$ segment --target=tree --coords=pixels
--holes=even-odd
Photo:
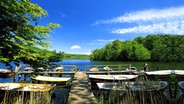
[[[116,40],[112,42],[111,51],[112,51],[111,54],[112,58],[111,59],[115,61],[117,60],[121,60],[119,57],[123,47],[122,42],[120,40]]]
[[[122,51],[122,55],[125,57],[125,61],[129,60],[130,61],[142,61],[149,60],[150,58],[150,52],[141,44],[137,43],[137,41],[126,41],[123,43],[124,47]]]
[[[44,26],[38,25],[38,20],[42,17],[47,15],[47,12],[41,8],[41,7],[36,4],[31,3],[29,0],[1,0],[0,3],[0,41],[1,39],[0,46],[0,61],[6,62],[15,61],[17,62],[22,61],[26,63],[27,62],[33,66],[36,67],[35,63],[39,60],[44,62],[44,61],[48,60],[45,54],[48,54],[43,51],[43,49],[47,49],[49,46],[50,42],[48,42],[49,32],[53,30],[55,27],[59,27],[59,24],[56,24],[50,23],[46,26]],[[40,57],[41,55],[45,55],[45,56]]]

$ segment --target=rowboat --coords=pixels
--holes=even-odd
[[[139,102],[139,104],[166,104],[168,103],[167,98],[164,93],[168,85],[168,82],[164,81],[136,81],[130,86],[128,86],[129,89],[131,93],[132,93],[136,96],[134,98],[138,100]]]
[[[146,75],[149,80],[155,80],[168,81],[170,79],[170,75],[173,74],[174,74],[174,70],[161,70],[157,71],[153,71],[145,72]]]
[[[128,82],[124,81],[126,82],[107,82],[101,83],[97,83],[97,85],[100,90],[113,91],[127,91],[127,89],[126,85],[131,83],[133,82]]]
[[[56,85],[46,84],[37,84],[21,83],[0,83],[0,102],[5,101],[7,102],[3,102],[3,104],[6,103],[10,104],[10,102],[14,101],[18,101],[15,99],[21,98],[21,100],[25,100],[31,98],[33,99],[33,97],[35,102],[36,99],[34,97],[41,97],[46,95],[46,93],[50,95],[51,97],[51,92],[54,90],[55,86]]]
[[[32,82],[41,83],[47,83],[51,84],[49,83],[60,85],[66,85],[70,84],[71,80],[71,78],[69,77],[56,77],[42,76],[33,76],[30,78],[34,81]]]
[[[184,77],[184,70],[174,70],[175,72],[177,82],[182,81],[183,81]]]
[[[94,90],[98,89],[97,84],[97,83],[112,82],[117,82],[130,81],[134,81],[138,80],[138,75],[89,75],[89,79],[91,83],[91,89]]]
[[[168,82],[164,81],[136,81],[131,83],[133,84],[130,86],[128,86],[130,90],[135,91],[152,91],[163,90],[168,86]]]
[[[90,72],[98,72],[99,70],[99,68],[95,67],[94,67],[90,69]]]
[[[106,71],[112,71],[113,69],[107,66],[106,65],[103,69]]]
[[[127,81],[123,82],[113,82],[97,83],[97,84],[99,88],[99,89],[106,90],[112,90],[110,91],[114,90],[125,91],[129,90],[134,91],[148,91],[161,90],[166,88],[168,84],[166,81]]]
[[[62,72],[64,69],[64,67],[62,66],[58,67],[57,67],[52,70],[55,72]]]
[[[155,71],[145,72],[145,73],[148,78],[148,79],[155,80],[170,81],[171,82],[172,81],[177,83],[178,81],[182,81],[184,77],[184,70],[161,70],[159,71]]]
[[[91,82],[96,82],[94,83],[101,82],[111,82],[126,81],[134,81],[138,80],[138,75],[89,75],[89,78]]]
[[[0,83],[0,91],[20,91],[31,92],[29,91],[38,92],[44,92],[49,91],[54,88],[54,85],[48,84],[36,84],[22,83]]]
[[[12,75],[16,74],[12,71],[5,69],[0,69],[0,78],[9,78],[14,76]]]
[[[153,98],[155,100],[154,103],[161,104],[165,104],[166,102],[166,101],[165,97],[163,93],[164,91],[167,87],[168,83],[165,81],[126,81],[124,82],[111,82],[97,83],[98,89],[100,90],[96,90],[100,96],[101,95],[104,102],[112,100],[114,104],[121,102],[127,102],[131,103],[134,101],[139,101],[136,103],[143,104],[154,104],[151,102]],[[132,99],[129,99],[130,98]]]

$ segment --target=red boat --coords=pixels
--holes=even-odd
[[[1,67],[0,72],[0,78],[7,78],[14,77],[12,76],[16,73],[12,71],[7,69],[2,69]]]

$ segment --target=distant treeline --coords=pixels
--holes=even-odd
[[[138,37],[133,40],[122,41],[118,40],[113,41],[112,43],[106,44],[103,48],[99,49],[95,49],[90,56],[90,60],[97,61],[150,61],[169,62],[184,62],[184,36],[180,35],[164,35],[158,34],[160,35],[148,35],[145,37]]]
[[[66,54],[65,52],[63,59],[89,59],[89,55],[81,54]]]

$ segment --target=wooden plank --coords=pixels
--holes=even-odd
[[[97,102],[95,96],[94,96],[92,91],[91,88],[91,87],[88,83],[87,77],[86,73],[82,72],[76,72],[75,76],[74,74],[74,79],[72,83],[71,89],[69,94],[68,103],[66,104],[97,104]]]
[[[77,72],[38,72],[36,73],[43,74],[75,74]],[[35,72],[24,71],[22,72],[16,72],[16,74],[33,74]]]

